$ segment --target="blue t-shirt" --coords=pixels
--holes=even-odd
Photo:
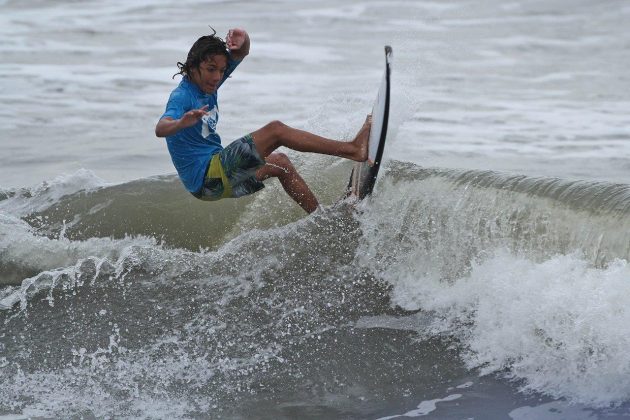
[[[219,114],[217,93],[207,94],[185,76],[176,89],[173,90],[170,96],[164,113],[160,119],[167,117],[179,119],[188,111],[208,105],[208,113],[193,126],[185,128],[170,136],[166,137],[167,146],[173,163],[181,180],[188,191],[195,193],[201,190],[206,172],[212,156],[222,150],[221,139],[216,130]],[[228,78],[240,62],[229,58],[227,68],[219,86]]]

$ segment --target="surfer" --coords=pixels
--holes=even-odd
[[[310,152],[336,156],[361,162],[367,159],[367,146],[370,128],[370,115],[351,142],[333,140],[287,126],[279,121],[274,121],[240,138],[223,148],[216,127],[219,117],[217,90],[249,53],[251,40],[244,29],[237,28],[229,30],[225,41],[214,34],[200,37],[191,47],[185,63],[178,62],[177,67],[182,78],[180,84],[172,91],[164,112],[154,129],[157,137],[165,137],[171,158],[181,180],[187,190],[200,200],[215,200],[231,197],[239,197],[257,192],[264,187],[262,181],[271,177],[277,177],[287,194],[309,214],[319,208],[317,199],[284,153],[274,152],[278,147],[282,146],[301,152]]]

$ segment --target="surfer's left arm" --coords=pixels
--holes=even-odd
[[[230,52],[231,57],[235,60],[240,61],[244,59],[249,53],[250,47],[250,39],[248,33],[244,29],[238,28],[234,28],[229,30],[226,38],[226,44]]]

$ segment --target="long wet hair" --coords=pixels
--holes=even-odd
[[[189,52],[185,63],[177,62],[178,72],[173,75],[173,79],[176,75],[189,76],[191,71],[198,68],[203,61],[214,55],[223,55],[227,58],[229,58],[229,52],[226,43],[223,39],[216,35],[216,30],[211,27],[213,34],[200,37],[192,46]]]

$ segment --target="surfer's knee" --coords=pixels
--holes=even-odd
[[[278,153],[279,157],[280,165],[287,173],[295,172],[295,168],[292,163],[289,157],[284,153]]]
[[[289,158],[285,153],[278,152],[274,152],[266,158],[267,165],[271,166],[272,170],[272,176],[279,177],[285,176],[295,172],[295,168]]]
[[[275,137],[281,137],[288,127],[287,125],[286,125],[282,122],[278,120],[275,120],[270,122],[264,127]]]

